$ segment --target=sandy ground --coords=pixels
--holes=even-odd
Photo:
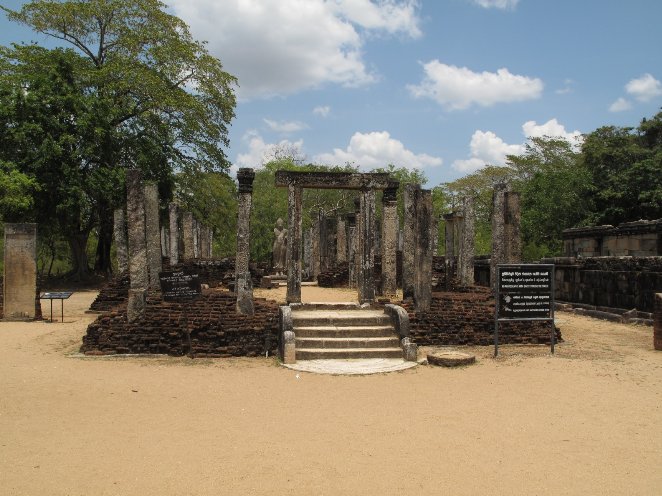
[[[500,359],[491,358],[492,348],[472,348],[479,358],[476,365],[456,370],[422,366],[404,372],[367,376],[328,376],[299,373],[280,367],[273,358],[211,360],[168,358],[80,358],[75,355],[87,325],[94,317],[83,313],[95,295],[84,291],[65,303],[65,323],[0,323],[0,495],[232,495],[447,494],[460,495],[493,494],[662,495],[662,353],[652,350],[652,328],[620,325],[564,314],[557,315],[565,340],[552,357],[546,347],[502,346]],[[307,296],[344,300],[345,294],[324,292]]]

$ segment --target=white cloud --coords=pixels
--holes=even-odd
[[[402,32],[413,38],[420,37],[422,33],[418,25],[417,11],[419,7],[419,2],[415,0],[409,0],[402,2],[398,2],[391,0],[382,0],[375,3],[369,0],[337,0],[328,3],[341,15],[350,21],[357,24],[366,29],[381,29],[392,34]]]
[[[313,109],[313,114],[317,115],[321,117],[326,118],[329,114],[331,109],[328,105],[326,106],[318,106]]]
[[[271,130],[277,132],[285,134],[293,133],[307,128],[307,125],[304,123],[296,121],[275,121],[268,119],[264,118],[263,120]]]
[[[508,144],[493,132],[477,130],[472,136],[470,144],[470,157],[465,160],[455,160],[452,166],[457,170],[467,173],[473,172],[483,167],[487,164],[501,166],[505,164],[507,155],[518,155],[524,153],[525,149],[524,144]],[[554,118],[542,124],[538,124],[534,121],[527,121],[522,126],[524,138],[537,137],[548,137],[565,139],[576,147],[581,144],[581,132],[576,130],[571,132],[566,131],[565,127]]]
[[[521,154],[524,150],[523,145],[514,145],[508,144],[491,131],[485,132],[477,129],[472,136],[470,144],[470,158],[467,160],[458,160],[454,161],[453,166],[456,170],[469,173],[479,169],[488,164],[495,165],[504,165],[507,155],[514,154]]]
[[[651,74],[647,73],[640,77],[631,80],[626,84],[625,89],[627,93],[642,102],[647,102],[658,96],[662,95],[662,83],[654,78]]]
[[[249,150],[245,153],[239,153],[235,162],[233,168],[244,167],[258,168],[276,157],[277,154],[284,151],[293,153],[299,156],[303,156],[303,140],[298,140],[294,142],[287,140],[282,140],[277,143],[266,143],[260,135],[254,130],[246,133],[242,139]]]
[[[504,9],[515,8],[519,1],[520,0],[473,0],[473,3],[485,8],[493,8]]]
[[[401,34],[411,37],[420,36],[417,0],[334,0],[171,0],[171,5],[177,15],[188,23],[195,38],[208,40],[210,52],[219,57],[227,71],[239,78],[239,98],[267,97],[277,95],[284,95],[330,83],[348,86],[362,86],[373,82],[377,79],[367,68],[363,59],[362,48],[364,38],[372,33]]]
[[[522,129],[525,137],[543,137],[562,138],[574,145],[578,145],[582,137],[582,133],[577,130],[570,132],[566,131],[565,127],[556,120],[556,117],[543,124],[538,125],[535,121],[528,121],[523,124]]]
[[[541,96],[543,88],[543,83],[540,79],[511,74],[506,68],[499,69],[496,73],[486,72],[474,72],[467,68],[444,64],[437,60],[433,60],[423,65],[425,76],[420,85],[408,85],[409,92],[416,98],[430,98],[450,110],[464,109],[473,104],[484,106],[491,106],[497,103],[507,103],[535,99]]]
[[[628,110],[632,108],[631,104],[626,98],[620,97],[610,105],[609,110],[611,112],[619,112]]]
[[[393,164],[397,167],[405,167],[411,169],[421,169],[425,167],[434,167],[442,164],[442,159],[425,154],[417,154],[405,148],[404,144],[400,141],[391,137],[387,131],[364,133],[357,132],[351,137],[349,145],[346,149],[335,148],[332,153],[326,153],[316,156],[314,160],[318,163],[333,165],[341,165],[347,163],[354,163],[363,170],[368,170]]]
[[[574,85],[574,81],[571,79],[565,79],[564,81],[564,85],[563,87],[556,90],[555,89],[555,93],[560,95],[567,94],[573,92],[573,90],[572,86]]]

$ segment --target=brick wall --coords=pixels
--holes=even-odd
[[[80,351],[90,355],[125,353],[166,354],[174,356],[192,355],[198,357],[256,356],[277,352],[278,328],[278,303],[262,299],[255,299],[255,316],[238,315],[235,310],[235,295],[226,291],[214,290],[203,290],[203,294],[195,301],[184,303],[161,301],[159,293],[150,294],[144,317],[141,321],[129,324],[126,319],[126,303],[121,304],[89,325]]]
[[[492,345],[493,341],[495,302],[488,288],[478,287],[457,288],[455,292],[433,292],[430,312],[415,313],[412,304],[408,302],[403,305],[409,313],[411,324],[411,337],[416,344],[423,345]],[[499,322],[499,342],[503,344],[549,344],[551,340],[551,330],[549,322]],[[561,341],[560,330],[556,327],[556,340]]]

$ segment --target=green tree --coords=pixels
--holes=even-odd
[[[582,222],[590,211],[590,203],[585,200],[590,187],[590,176],[582,162],[580,153],[575,150],[570,142],[562,138],[540,137],[533,137],[526,143],[524,154],[507,157],[507,165],[513,169],[516,178],[513,182],[513,187],[521,193],[521,224],[523,243],[523,258],[527,260],[536,260],[542,257],[561,254],[562,245],[561,234],[564,229],[576,226]]]
[[[582,155],[584,163],[591,175],[593,187],[590,195],[595,209],[586,219],[591,224],[616,224],[643,219],[654,219],[662,217],[662,111],[650,119],[644,119],[638,128],[608,126],[602,127],[587,135],[582,148]]]
[[[236,79],[224,71],[220,62],[209,54],[202,43],[193,40],[185,23],[164,11],[165,5],[157,0],[100,0],[55,2],[43,0],[33,0],[16,12],[2,7],[10,19],[24,24],[71,47],[77,59],[72,64],[73,78],[84,101],[75,120],[82,130],[78,169],[86,168],[86,182],[78,192],[90,201],[88,207],[80,216],[83,227],[96,226],[99,232],[96,269],[103,271],[109,270],[110,237],[112,232],[112,210],[121,203],[123,169],[133,167],[144,169],[146,179],[159,180],[161,192],[167,200],[174,180],[173,171],[184,173],[224,171],[230,168],[222,147],[228,144],[228,125],[234,116]],[[75,266],[79,278],[87,274],[87,261],[74,249]],[[36,74],[41,67],[26,64]],[[21,53],[15,53],[8,58],[20,59]],[[76,244],[80,247],[84,240],[80,238]],[[16,67],[16,63],[2,66]]]

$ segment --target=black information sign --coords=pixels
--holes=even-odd
[[[498,267],[499,318],[504,319],[539,318],[549,318],[552,304],[552,288],[553,266],[543,265],[533,266],[527,265],[519,266],[502,266]]]
[[[53,300],[57,299],[61,300],[61,317],[63,323],[63,306],[64,300],[69,298],[74,292],[63,291],[59,292],[45,292],[40,295],[40,299],[50,299],[50,322],[53,322]]]
[[[495,328],[494,336],[495,348],[495,356],[498,356],[498,333],[500,321],[526,320],[537,321],[549,321],[551,325],[551,350],[554,354],[555,337],[554,316],[554,266],[546,264],[522,264],[518,265],[497,265]]]
[[[163,301],[178,301],[189,300],[195,298],[201,294],[201,285],[199,279],[198,274],[189,273],[184,271],[171,271],[167,272],[160,272],[159,276]]]

